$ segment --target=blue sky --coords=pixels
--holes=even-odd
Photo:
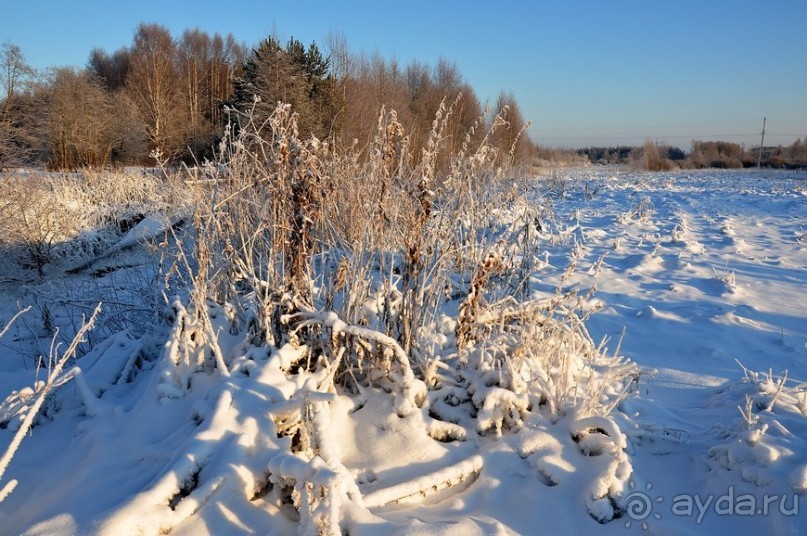
[[[111,51],[129,44],[139,21],[163,23],[176,37],[186,28],[198,27],[208,32],[233,33],[237,39],[251,45],[272,33],[322,44],[330,31],[343,31],[353,50],[376,51],[405,63],[415,58],[433,65],[440,56],[455,62],[482,100],[493,100],[501,89],[513,91],[526,117],[534,122],[530,137],[542,144],[556,146],[636,144],[649,137],[688,148],[692,139],[723,139],[752,145],[758,143],[764,115],[768,120],[766,142],[788,144],[807,133],[807,0],[697,0],[659,1],[648,0],[550,1],[433,1],[409,0],[404,2],[312,1],[283,2],[250,0],[219,1],[3,0],[0,40],[19,44],[31,64],[38,68],[61,65],[83,66],[95,45]]]

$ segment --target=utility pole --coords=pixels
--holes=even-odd
[[[761,168],[762,150],[763,152],[764,142],[766,122],[766,117],[764,117],[763,120],[763,126],[761,134],[761,140],[758,154],[758,158],[757,169]]]

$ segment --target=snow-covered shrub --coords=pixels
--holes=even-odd
[[[158,391],[161,396],[169,398],[181,398],[191,387],[191,378],[194,373],[215,368],[224,376],[230,376],[219,342],[219,334],[213,330],[208,310],[198,311],[198,306],[192,307],[190,312],[176,298],[172,304],[172,311],[175,317],[173,326],[164,350],[164,360],[173,365],[164,371]],[[206,304],[201,305],[207,310]]]
[[[0,245],[12,255],[5,257],[18,265],[36,269],[40,276],[44,274],[45,266],[59,260],[74,262],[90,259],[112,246],[116,240],[148,215],[170,218],[172,214],[182,213],[184,204],[173,181],[152,176],[133,179],[128,174],[88,172],[77,176],[64,176],[59,174],[29,175],[4,177],[0,189]]]
[[[467,345],[461,349],[452,373],[442,372],[430,396],[430,410],[437,418],[453,422],[467,421],[470,414],[477,434],[499,437],[506,433],[520,435],[524,443],[522,457],[529,458],[542,479],[550,485],[558,484],[537,449],[527,446],[533,441],[543,442],[541,429],[553,428],[563,435],[588,459],[595,477],[590,484],[585,497],[588,513],[599,522],[612,521],[622,506],[622,493],[633,469],[626,451],[626,438],[611,415],[638,380],[638,368],[616,352],[609,356],[602,345],[594,344],[584,325],[586,315],[576,310],[577,295],[559,296],[544,300],[520,302],[510,299],[480,308],[470,320],[467,310],[479,299],[473,294],[482,288],[472,288],[467,299],[460,307],[460,315],[466,314],[463,338]]]
[[[480,342],[467,348],[459,374],[467,384],[475,408],[480,412],[479,431],[501,433],[502,427],[509,428],[519,424],[519,416],[529,408],[542,412],[554,420],[571,412],[581,418],[595,415],[608,416],[627,393],[638,373],[635,365],[618,356],[609,356],[591,340],[580,316],[559,297],[532,303],[506,304],[488,310],[477,318],[476,329]],[[515,397],[501,393],[501,389],[508,391]]]
[[[640,196],[629,210],[619,216],[619,222],[625,224],[634,220],[641,222],[647,222],[652,216],[655,210],[655,206],[651,198],[646,196]]]
[[[806,386],[789,383],[787,370],[778,377],[770,370],[765,374],[743,368],[744,376],[740,381],[727,382],[710,401],[713,406],[727,406],[734,404],[739,413],[736,419],[727,426],[718,426],[715,431],[716,443],[709,448],[708,455],[718,468],[728,471],[737,471],[742,479],[757,486],[766,486],[775,482],[789,482],[797,493],[803,493],[805,486],[799,474],[807,464],[807,459],[804,454],[807,445],[804,439],[807,428],[807,416],[804,411],[804,394],[807,390]]]
[[[153,173],[139,173],[108,171],[85,171],[82,175],[81,187],[85,194],[88,205],[92,207],[97,227],[106,224],[119,226],[125,228],[137,219],[149,215],[157,214],[161,215],[182,214],[186,211],[189,198],[185,193],[189,188],[182,180],[183,176],[166,173],[160,175]]]
[[[21,265],[36,269],[40,276],[44,275],[44,267],[66,253],[67,249],[64,244],[90,228],[85,208],[77,196],[65,196],[66,191],[75,192],[63,187],[57,179],[33,177],[24,178],[10,177],[4,179],[0,188],[0,244]]]

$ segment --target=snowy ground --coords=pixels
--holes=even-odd
[[[356,534],[416,533],[685,534],[805,534],[807,525],[807,175],[769,172],[628,173],[604,169],[566,172],[543,202],[552,205],[552,218],[542,222],[542,240],[529,286],[534,298],[551,297],[560,284],[565,291],[597,289],[586,305],[600,309],[585,322],[594,340],[609,337],[608,348],[613,354],[623,331],[620,353],[639,365],[638,383],[608,421],[548,420],[522,408],[520,425],[502,434],[481,434],[459,416],[453,428],[425,412],[405,410],[407,401],[372,391],[349,397],[317,393],[319,377],[289,374],[290,350],[268,357],[224,329],[219,338],[232,375],[194,374],[192,388],[170,381],[165,357],[177,352],[169,328],[144,335],[136,329],[154,314],[120,306],[118,316],[104,321],[92,351],[79,361],[81,380],[74,372],[52,396],[0,482],[18,481],[16,489],[0,503],[0,534],[146,533],[199,534],[295,533],[314,517],[293,510],[281,495],[302,492],[291,484],[308,481],[307,493],[322,493],[321,511],[342,517],[341,526]],[[5,450],[34,396],[23,389],[45,374],[36,370],[36,354],[48,355],[42,311],[66,329],[98,299],[124,304],[133,287],[150,288],[159,257],[132,243],[159,233],[154,221],[147,219],[95,263],[45,282],[5,281],[0,308],[5,323],[22,304],[35,304],[27,322],[18,321],[0,342],[0,452]],[[293,441],[316,442],[322,466],[301,463],[299,457],[283,454]],[[313,431],[282,429],[302,412]],[[226,329],[228,312],[222,309],[216,322]],[[179,303],[170,314],[175,320],[184,314]]]

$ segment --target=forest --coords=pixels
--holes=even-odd
[[[54,171],[155,164],[155,156],[162,164],[199,163],[210,158],[227,128],[239,129],[234,111],[249,112],[252,121],[265,125],[279,102],[290,104],[297,116],[301,136],[328,140],[335,149],[363,153],[373,138],[380,109],[394,110],[417,156],[425,144],[425,136],[442,102],[453,107],[447,139],[449,152],[458,150],[470,130],[481,140],[494,121],[500,121],[489,142],[516,161],[524,161],[534,149],[525,131],[527,124],[512,93],[502,91],[492,105],[482,104],[455,64],[442,58],[433,67],[417,61],[404,66],[377,53],[351,52],[344,34],[329,34],[324,51],[315,41],[307,45],[292,37],[286,40],[270,35],[251,49],[231,35],[209,34],[199,29],[187,29],[177,38],[163,25],[141,23],[135,31],[131,45],[112,52],[97,48],[90,52],[85,68],[55,67],[38,73],[26,63],[24,51],[12,43],[5,43],[0,54],[2,93],[0,100],[0,168],[44,166]]]

